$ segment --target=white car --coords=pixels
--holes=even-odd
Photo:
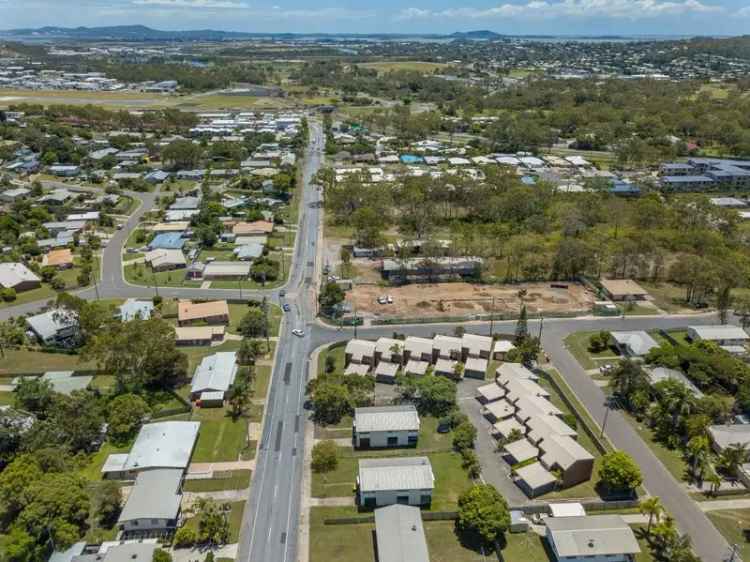
[[[300,329],[295,329],[293,330],[292,331],[293,335],[297,336],[298,337],[304,337],[305,333],[304,330]]]
[[[378,304],[384,305],[388,303],[387,298],[386,296],[379,296],[377,300]]]
[[[393,299],[391,295],[387,295],[386,298],[387,303],[389,304],[393,304]]]

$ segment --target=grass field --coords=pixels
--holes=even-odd
[[[374,69],[380,74],[395,71],[406,71],[421,72],[427,74],[432,74],[436,70],[442,70],[450,65],[443,63],[424,62],[420,61],[387,61],[385,62],[376,62],[360,63],[358,66],[365,68]]]
[[[220,477],[216,477],[209,479],[195,479],[185,480],[183,486],[183,490],[187,492],[213,492],[227,490],[246,489],[249,487],[252,474],[251,470],[237,470],[224,473]]]
[[[230,511],[228,519],[229,525],[229,538],[227,542],[228,544],[232,544],[238,542],[243,513],[245,506],[244,500],[239,502],[231,502],[227,504],[230,508]],[[185,525],[190,527],[197,531],[199,523],[199,516],[195,516],[190,518],[186,521]]]
[[[565,338],[564,342],[567,348],[585,370],[594,369],[606,362],[617,360],[619,356],[615,354],[611,348],[601,352],[596,353],[589,351],[589,337],[598,332],[576,332]]]
[[[644,422],[639,422],[627,412],[623,411],[623,415],[633,427],[668,471],[679,481],[685,480],[684,479],[688,466],[683,457],[682,453],[676,449],[670,449],[665,446],[654,439],[653,432]]]
[[[127,453],[130,449],[130,444],[126,445],[122,447],[118,447],[106,441],[97,452],[90,456],[86,465],[80,471],[81,476],[92,481],[102,480],[101,469],[109,455],[119,453]]]
[[[88,370],[95,369],[96,365],[92,362],[81,362],[79,356],[62,353],[50,353],[31,350],[25,349],[5,349],[4,357],[0,358],[0,376],[27,373],[43,373],[49,371],[64,370]]]
[[[248,419],[243,416],[234,421],[224,409],[195,409],[191,419],[201,422],[200,430],[191,462],[209,462],[236,461],[240,457],[240,453],[246,447],[247,425]]]
[[[738,544],[740,557],[744,560],[750,560],[750,509],[739,509],[737,510],[729,510],[711,511],[706,513],[717,529],[727,540],[731,544]]]
[[[184,287],[197,288],[201,286],[201,281],[185,280],[185,270],[165,271],[152,273],[150,267],[144,264],[137,264],[124,266],[124,273],[125,281],[134,285],[153,287],[155,283],[157,286],[174,287]]]

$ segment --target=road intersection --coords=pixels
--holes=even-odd
[[[249,497],[242,523],[237,561],[288,562],[297,560],[297,544],[304,451],[304,424],[308,415],[304,408],[304,395],[311,353],[321,346],[351,338],[351,330],[332,327],[316,320],[315,288],[321,273],[320,263],[322,226],[321,195],[313,179],[323,160],[324,136],[319,122],[310,121],[310,141],[305,153],[299,225],[291,271],[286,286],[271,290],[208,289],[159,287],[159,296],[180,298],[251,300],[265,297],[276,303],[288,302],[291,306],[283,319],[265,414],[263,430]],[[730,547],[680,483],[675,480],[619,412],[609,413],[606,434],[614,445],[632,455],[643,471],[647,491],[660,497],[666,508],[675,518],[680,529],[691,536],[698,554],[705,562],[718,562],[727,559]],[[602,421],[606,407],[604,394],[563,345],[564,337],[578,331],[664,329],[719,322],[715,314],[613,318],[573,318],[545,320],[542,341],[545,350],[570,387],[595,420]],[[151,298],[155,289],[127,283],[123,278],[122,253],[125,243],[144,215],[154,207],[159,191],[151,193],[131,193],[141,204],[102,252],[102,272],[96,288],[88,288],[75,293],[83,298]],[[456,324],[417,325],[359,328],[359,337],[371,339],[398,333],[430,337],[434,333],[452,333]],[[0,320],[32,313],[45,307],[45,301],[0,309]],[[490,334],[490,323],[461,323],[468,333]],[[513,333],[515,322],[495,322],[494,333]],[[292,329],[305,329],[304,337],[292,336]],[[537,321],[529,321],[530,331],[540,330]],[[279,295],[283,288],[287,293],[284,298]]]

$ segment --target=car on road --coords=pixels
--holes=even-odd
[[[287,303],[286,303],[282,306],[284,312],[289,312],[291,309],[290,305]]]
[[[292,329],[292,334],[298,337],[304,337],[305,333],[304,330],[300,329],[294,329],[293,331]]]
[[[280,297],[284,297],[286,296],[286,292],[283,288],[282,290],[280,290],[279,295]]]

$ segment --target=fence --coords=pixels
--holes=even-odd
[[[460,316],[413,317],[415,318],[406,317],[379,319],[373,319],[371,323],[373,326],[384,325],[413,324],[454,323],[461,322],[482,321],[487,322],[491,320],[500,322],[505,321],[513,321],[518,319],[518,314],[502,313],[493,313],[491,314],[472,314]],[[536,313],[528,313],[528,320],[555,318],[574,318],[584,313],[582,311],[557,311],[544,314]]]
[[[324,519],[324,525],[340,525],[357,524],[374,523],[375,517],[373,513],[368,513],[359,516],[341,517],[335,517]],[[423,521],[437,521],[456,520],[458,517],[458,513],[453,511],[437,512],[428,512],[426,511],[421,513]]]

